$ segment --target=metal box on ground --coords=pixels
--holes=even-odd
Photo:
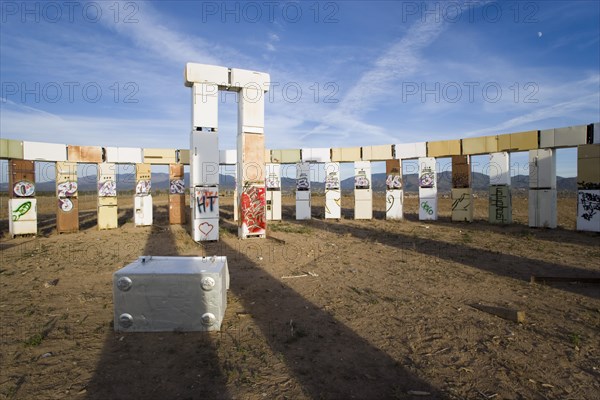
[[[354,194],[355,196],[354,219],[364,219],[368,220],[372,219],[373,214],[372,209],[373,209],[372,190],[370,189],[359,189],[355,188]]]
[[[134,222],[136,226],[148,226],[152,225],[153,221],[153,210],[152,206],[153,204],[151,195],[144,196],[134,196]]]
[[[227,305],[227,291],[229,287],[229,271],[226,257],[170,257],[142,256],[132,263],[117,271],[113,275],[114,327],[115,331],[132,332],[191,331],[218,331],[221,326]]]
[[[451,217],[452,221],[472,222],[473,218],[473,205],[472,188],[455,188],[451,190],[452,204],[452,215]]]
[[[37,200],[34,198],[16,198],[8,200],[9,226],[9,233],[13,236],[20,235],[37,234]]]
[[[557,216],[556,212],[557,198],[557,194],[556,189],[535,189],[533,190],[529,190],[528,213],[528,221],[530,227],[549,228],[556,228],[557,224]]]
[[[584,231],[600,232],[600,190],[578,190],[577,213],[577,230]]]
[[[508,224],[512,223],[512,206],[510,186],[506,185],[492,185],[489,189],[489,222],[496,224]]]

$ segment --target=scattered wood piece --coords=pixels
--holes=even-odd
[[[585,283],[600,284],[600,277],[567,277],[545,276],[536,276],[532,275],[530,278],[530,283],[546,284],[554,282],[579,283]]]
[[[501,307],[489,306],[484,305],[480,304],[471,304],[470,306],[476,309],[499,317],[504,319],[518,323],[525,323],[525,312]]]
[[[59,282],[59,279],[57,278],[52,280],[51,280],[44,283],[44,285],[47,289],[48,288],[52,286],[56,286]]]
[[[318,274],[315,273],[310,271],[307,271],[306,273],[298,275],[296,275],[282,276],[281,279],[288,279],[305,277],[309,276],[314,277],[318,277]]]
[[[288,243],[284,240],[273,236],[269,234],[268,236],[267,234],[267,239],[270,239],[275,241],[281,244],[285,244]]]
[[[418,396],[430,396],[431,394],[430,392],[415,390],[409,390],[407,393],[411,395]]]

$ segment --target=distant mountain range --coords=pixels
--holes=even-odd
[[[169,175],[165,173],[152,173],[152,191],[160,191],[169,190]],[[131,174],[118,174],[117,179],[117,191],[133,191],[135,187],[135,176]],[[472,186],[475,191],[487,191],[489,184],[489,175],[474,172],[473,175]],[[577,191],[576,177],[565,178],[557,176],[557,191]],[[451,186],[451,171],[445,171],[437,175],[438,191],[443,192],[450,192]],[[96,175],[84,177],[79,177],[78,183],[80,192],[96,191]],[[409,192],[418,192],[418,178],[416,173],[403,176],[404,191]],[[385,191],[386,173],[372,174],[372,188],[376,191]],[[528,188],[528,176],[524,175],[512,176],[512,188],[516,190]],[[220,175],[220,190],[233,190],[235,185],[233,177],[229,175]],[[36,192],[55,192],[55,181],[37,183]],[[284,177],[281,181],[283,191],[295,191],[296,183],[295,179]],[[341,190],[350,191],[354,189],[354,177],[350,177],[341,181]],[[324,192],[324,182],[311,182],[311,189],[316,192]],[[0,183],[0,191],[7,192],[8,183]],[[189,188],[189,174],[185,173],[185,186]]]

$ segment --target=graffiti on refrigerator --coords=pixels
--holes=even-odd
[[[355,176],[355,188],[358,189],[368,189],[370,188],[370,184],[369,180],[366,175],[365,171],[361,169]]]
[[[435,185],[435,172],[433,172],[431,168],[427,167],[429,168],[424,168],[421,172],[419,178],[419,186],[422,188],[433,188]]]
[[[76,195],[78,189],[78,185],[76,181],[68,181],[58,184],[57,189],[57,196],[60,197],[72,197]]]
[[[16,196],[21,197],[29,197],[34,195],[35,193],[35,184],[29,181],[19,181],[14,184],[13,190]]]
[[[218,193],[217,191],[201,189],[202,190],[196,190],[196,201],[198,213],[202,214],[203,213],[211,213],[215,211],[215,206],[218,200]]]
[[[266,228],[266,223],[265,206],[266,202],[265,195],[265,187],[250,185],[244,188],[241,198],[240,205],[241,203],[242,224],[246,226],[249,233],[263,233]]]
[[[148,195],[150,194],[151,186],[151,180],[139,180],[136,185],[136,195],[140,196]]]
[[[583,214],[581,214],[581,217],[590,222],[599,211],[600,213],[600,195],[595,193],[585,192],[579,192],[579,201],[581,205],[581,209],[583,210]]]
[[[113,197],[117,196],[116,186],[116,182],[112,180],[106,180],[108,181],[100,182],[98,184],[98,196],[103,197]]]
[[[420,205],[423,210],[429,215],[433,215],[434,214],[434,210],[429,204],[427,200],[423,201],[422,201]]]
[[[457,199],[453,201],[451,210],[453,211],[457,209],[468,210],[468,209],[470,205],[470,201],[465,201],[469,199],[470,199],[470,195],[467,193],[462,193],[460,197]]]
[[[184,180],[180,179],[172,179],[174,180],[170,180],[170,194],[184,194],[185,192],[185,187]]]
[[[58,200],[59,204],[59,208],[64,212],[70,212],[73,208],[73,202],[68,198],[59,198]]]
[[[274,173],[270,173],[266,179],[265,184],[267,189],[279,189],[280,187],[280,180],[278,176]]]
[[[340,188],[339,177],[339,175],[335,172],[329,172],[326,177],[325,185],[325,189],[328,190],[336,190]]]
[[[29,212],[32,206],[32,202],[30,201],[25,201],[27,202],[23,202],[19,207],[12,211],[12,219],[13,221],[17,221],[23,216]]]
[[[491,200],[491,204],[495,209],[495,217],[496,221],[503,221],[508,217],[504,214],[508,211],[509,204],[505,187],[497,186],[494,191]]]
[[[298,176],[296,183],[298,192],[299,191],[306,191],[310,190],[310,182],[306,173],[300,173],[299,178]]]
[[[200,223],[198,228],[199,230],[203,235],[207,237],[213,230],[214,229],[214,225],[213,225],[208,222],[203,222],[201,223]]]
[[[401,175],[389,174],[386,179],[386,185],[388,190],[398,189],[402,189],[402,184]]]
[[[389,194],[386,196],[386,200],[387,206],[386,212],[388,212],[393,208],[395,200],[393,194]]]

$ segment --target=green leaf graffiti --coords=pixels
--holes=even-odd
[[[19,207],[12,212],[12,219],[13,221],[17,221],[31,209],[31,201],[27,201],[27,202],[22,203]]]

